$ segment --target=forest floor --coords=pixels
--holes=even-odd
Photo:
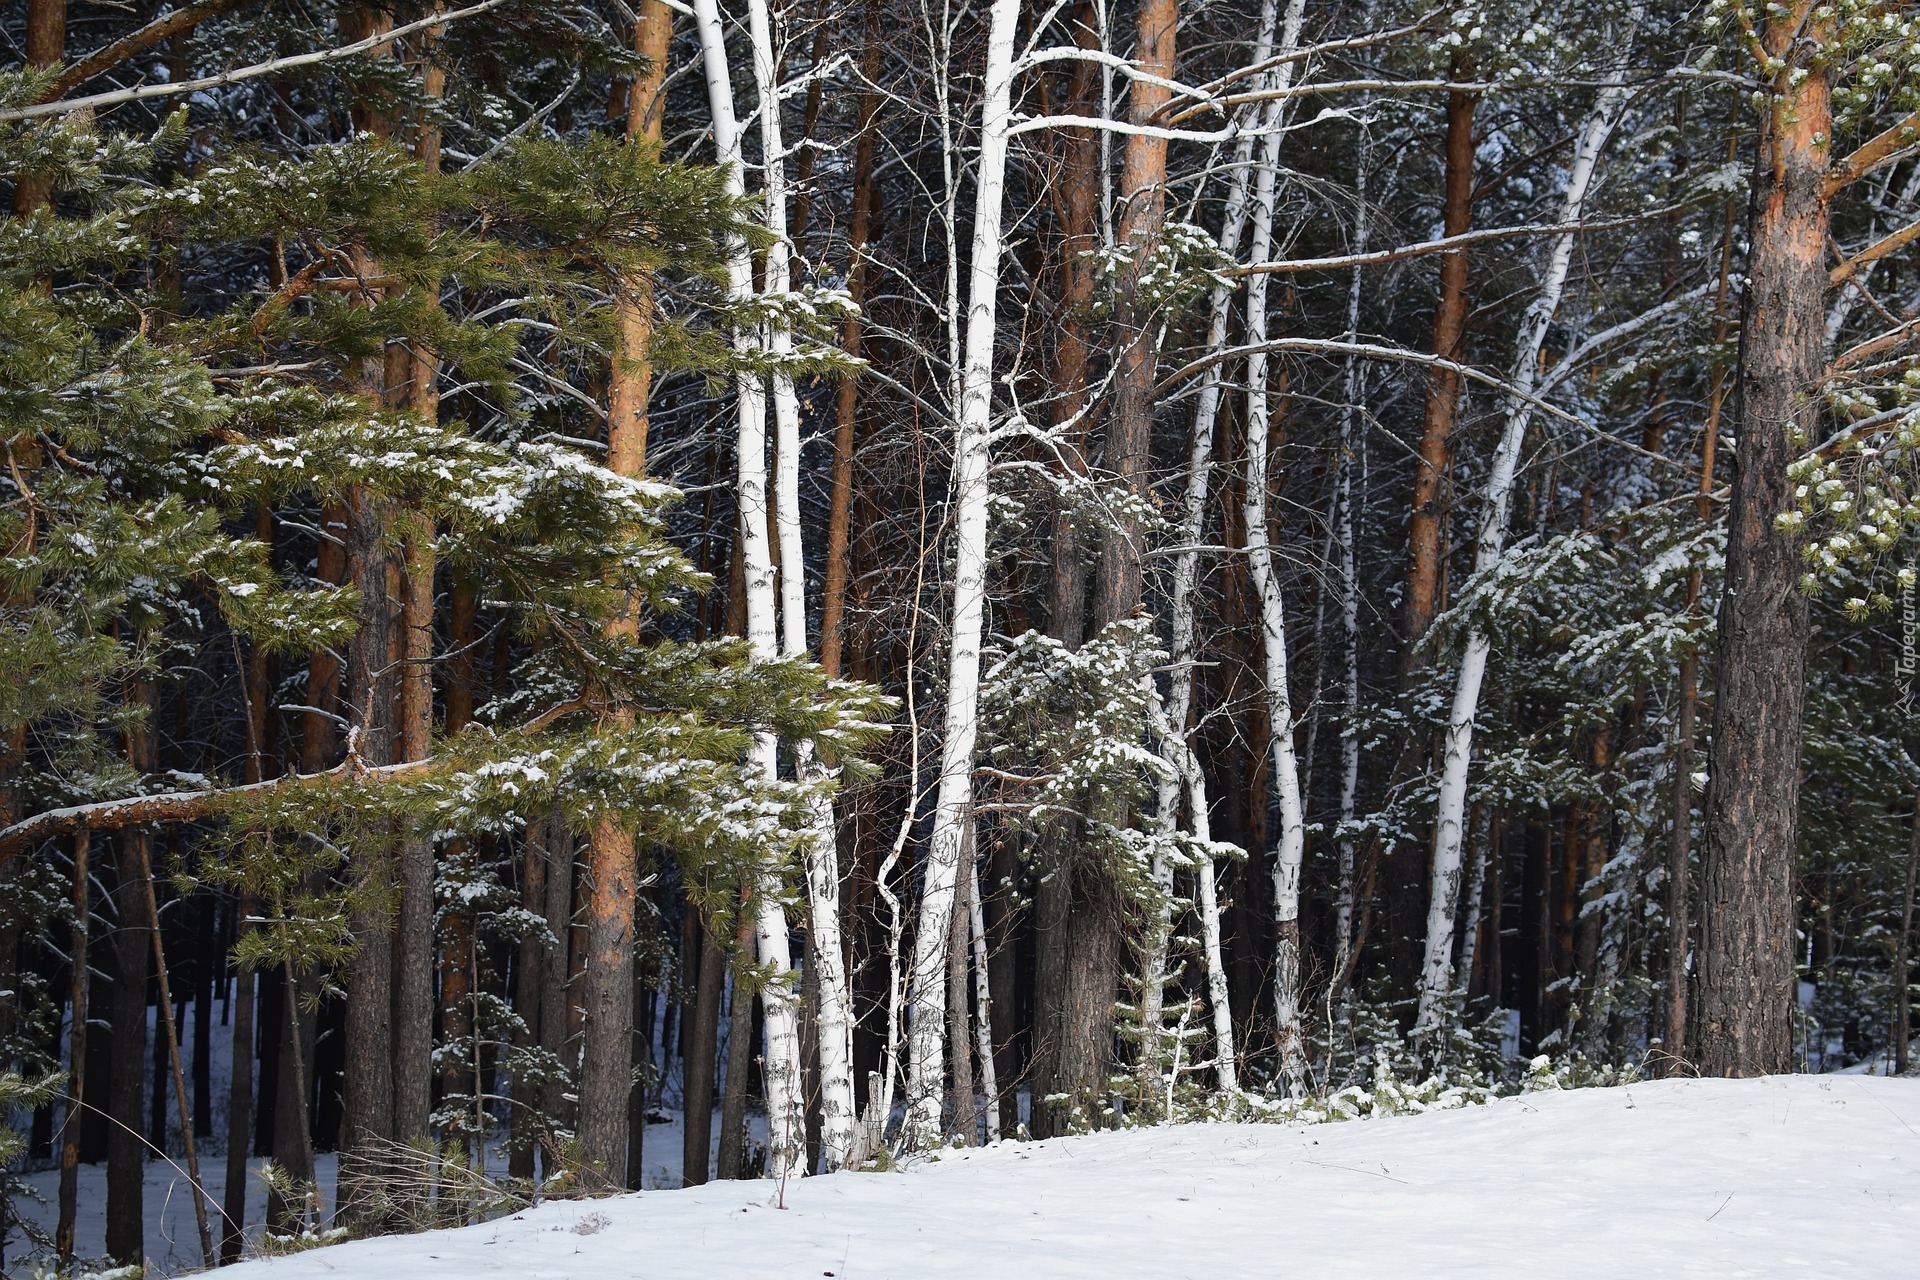
[[[1920,1080],[1797,1075],[1752,1081],[1687,1080],[1525,1095],[1462,1110],[1307,1127],[1210,1124],[1130,1131],[946,1153],[900,1173],[843,1175],[790,1182],[784,1211],[772,1206],[773,1183],[733,1183],[588,1202],[553,1202],[503,1220],[452,1231],[361,1241],[230,1270],[232,1280],[513,1277],[517,1280],[628,1280],[638,1276],[829,1277],[1194,1276],[1661,1276],[1912,1275],[1920,1254]]]

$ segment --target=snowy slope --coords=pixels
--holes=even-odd
[[[602,1280],[724,1274],[732,1277],[1193,1276],[1658,1276],[1920,1276],[1920,1082],[1802,1075],[1757,1081],[1683,1081],[1532,1095],[1465,1110],[1313,1127],[1213,1125],[1118,1133],[957,1153],[901,1174],[840,1175],[791,1183],[785,1213],[768,1205],[771,1183],[738,1183],[543,1206],[516,1217],[462,1230],[358,1242],[286,1259],[253,1262],[225,1273],[234,1280],[512,1277],[516,1280]]]

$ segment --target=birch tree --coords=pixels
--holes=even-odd
[[[1267,273],[1250,276],[1246,307],[1247,359],[1247,449],[1243,506],[1245,552],[1258,599],[1266,697],[1280,826],[1272,873],[1275,926],[1275,1023],[1282,1073],[1292,1093],[1304,1089],[1306,1065],[1300,1006],[1301,954],[1299,899],[1305,840],[1305,819],[1293,733],[1295,724],[1289,680],[1285,609],[1279,578],[1273,564],[1267,503],[1271,466],[1271,361],[1268,349]],[[1257,267],[1271,259],[1285,98],[1297,64],[1288,60],[1276,71],[1273,101],[1265,113],[1254,172],[1251,217],[1250,264]],[[1304,0],[1289,0],[1279,47],[1290,51],[1298,45]]]
[[[1184,791],[1192,825],[1197,904],[1214,1043],[1216,1081],[1222,1094],[1238,1091],[1235,1039],[1221,946],[1221,926],[1211,834],[1210,803],[1205,775],[1188,739],[1188,723],[1193,711],[1195,648],[1195,595],[1214,459],[1214,443],[1222,392],[1220,364],[1209,364],[1198,393],[1189,443],[1186,482],[1169,596],[1170,670],[1162,748],[1170,768],[1157,781],[1156,808],[1164,835],[1170,838],[1178,829],[1181,796]],[[1234,140],[1219,245],[1223,258],[1235,260],[1248,220],[1248,195],[1256,133],[1246,129]],[[1164,910],[1156,914],[1145,963],[1147,1003],[1142,1023],[1154,1034],[1161,1028],[1159,971],[1164,965],[1171,918]],[[1207,351],[1214,354],[1225,349],[1235,287],[1228,279],[1217,279],[1209,289]],[[1265,64],[1272,56],[1277,7],[1273,0],[1265,0],[1252,53],[1253,65]]]
[[[945,734],[911,970],[908,1047],[908,1146],[921,1146],[939,1135],[943,1086],[947,941],[961,855],[971,817],[972,778],[978,726],[981,651],[986,599],[986,542],[990,494],[988,472],[994,362],[995,318],[1003,245],[1003,221],[1015,31],[1020,11],[1017,0],[993,0],[989,14],[980,145],[975,178],[975,208],[969,271],[964,361],[954,439],[953,519],[955,559]]]
[[[809,801],[811,824],[805,855],[810,947],[808,962],[816,967],[818,1006],[815,1012],[820,1072],[823,1159],[829,1170],[843,1166],[853,1151],[855,1118],[851,1041],[851,1005],[841,933],[837,837],[831,801],[823,791]],[[780,649],[783,657],[800,658],[808,652],[805,583],[805,550],[800,509],[800,409],[791,373],[784,367],[793,356],[793,332],[776,311],[767,322],[776,433],[774,510],[780,550]],[[749,25],[761,140],[766,225],[771,236],[764,264],[767,297],[785,297],[793,277],[777,57],[767,0],[748,0]],[[804,783],[816,770],[811,751],[804,743],[795,745],[795,776]]]
[[[1467,791],[1475,718],[1493,639],[1484,625],[1471,625],[1458,668],[1445,739],[1434,832],[1426,939],[1415,1028],[1421,1035],[1438,1036],[1452,990],[1454,935],[1464,847]],[[1508,381],[1511,390],[1483,498],[1474,565],[1476,579],[1495,572],[1505,552],[1513,488],[1531,415],[1541,354],[1565,287],[1578,233],[1568,229],[1549,240],[1546,267],[1523,323]],[[1626,100],[1623,72],[1615,69],[1599,92],[1578,136],[1562,193],[1558,223],[1570,227],[1580,221],[1598,164]]]
[[[752,886],[751,902],[758,962],[770,978],[761,993],[766,1026],[765,1072],[772,1174],[779,1182],[794,1165],[805,1135],[796,997],[793,987],[789,931],[777,870],[767,867]],[[752,655],[763,662],[777,657],[775,576],[768,535],[766,398],[760,375],[748,370],[735,378],[738,413],[736,496],[745,584],[747,637]],[[728,171],[728,187],[735,195],[743,192],[741,138],[734,107],[728,58],[716,0],[694,0],[694,13],[702,51],[716,157]],[[752,259],[745,241],[736,241],[728,263],[730,293],[737,302],[754,296]],[[768,780],[778,780],[778,742],[771,733],[761,733],[754,749],[755,763]],[[736,330],[733,342],[744,358],[752,359],[757,345],[752,334]]]

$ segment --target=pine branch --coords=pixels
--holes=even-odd
[[[378,786],[411,781],[448,770],[454,762],[445,754],[385,766],[367,766],[355,753],[340,764],[323,772],[287,775],[258,783],[173,792],[86,803],[45,811],[0,830],[0,866],[34,843],[82,830],[107,831],[150,822],[192,822],[210,817],[219,806],[243,798],[297,792],[345,780]],[[581,699],[555,704],[518,727],[517,734],[536,734],[564,716],[586,708]]]

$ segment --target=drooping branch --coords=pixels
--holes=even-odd
[[[322,772],[286,775],[257,783],[171,792],[92,802],[45,811],[0,830],[0,865],[38,841],[85,830],[117,830],[144,823],[200,821],[212,816],[222,805],[245,798],[296,792],[348,780],[374,786],[411,781],[452,769],[454,761],[443,753],[417,760],[382,766],[366,766],[356,754],[334,767]],[[586,700],[578,699],[555,704],[515,728],[518,735],[536,734],[565,716],[590,708]]]
[[[159,43],[195,27],[207,19],[238,7],[243,0],[202,0],[165,14],[133,32],[99,49],[67,67],[40,98],[43,103],[53,102],[84,83],[123,63]]]
[[[108,831],[151,822],[190,822],[209,818],[221,805],[243,798],[296,792],[350,779],[376,785],[409,780],[449,767],[445,756],[372,768],[352,759],[321,773],[287,775],[258,783],[155,794],[92,802],[45,811],[0,830],[0,862],[4,862],[36,842],[83,830]]]
[[[0,111],[0,124],[106,108],[130,102],[188,94],[239,83],[265,75],[338,61],[377,49],[411,33],[488,12],[501,6],[506,0],[481,0],[477,3],[449,13],[434,15],[387,30],[346,45],[264,61],[215,75],[53,101]]]

